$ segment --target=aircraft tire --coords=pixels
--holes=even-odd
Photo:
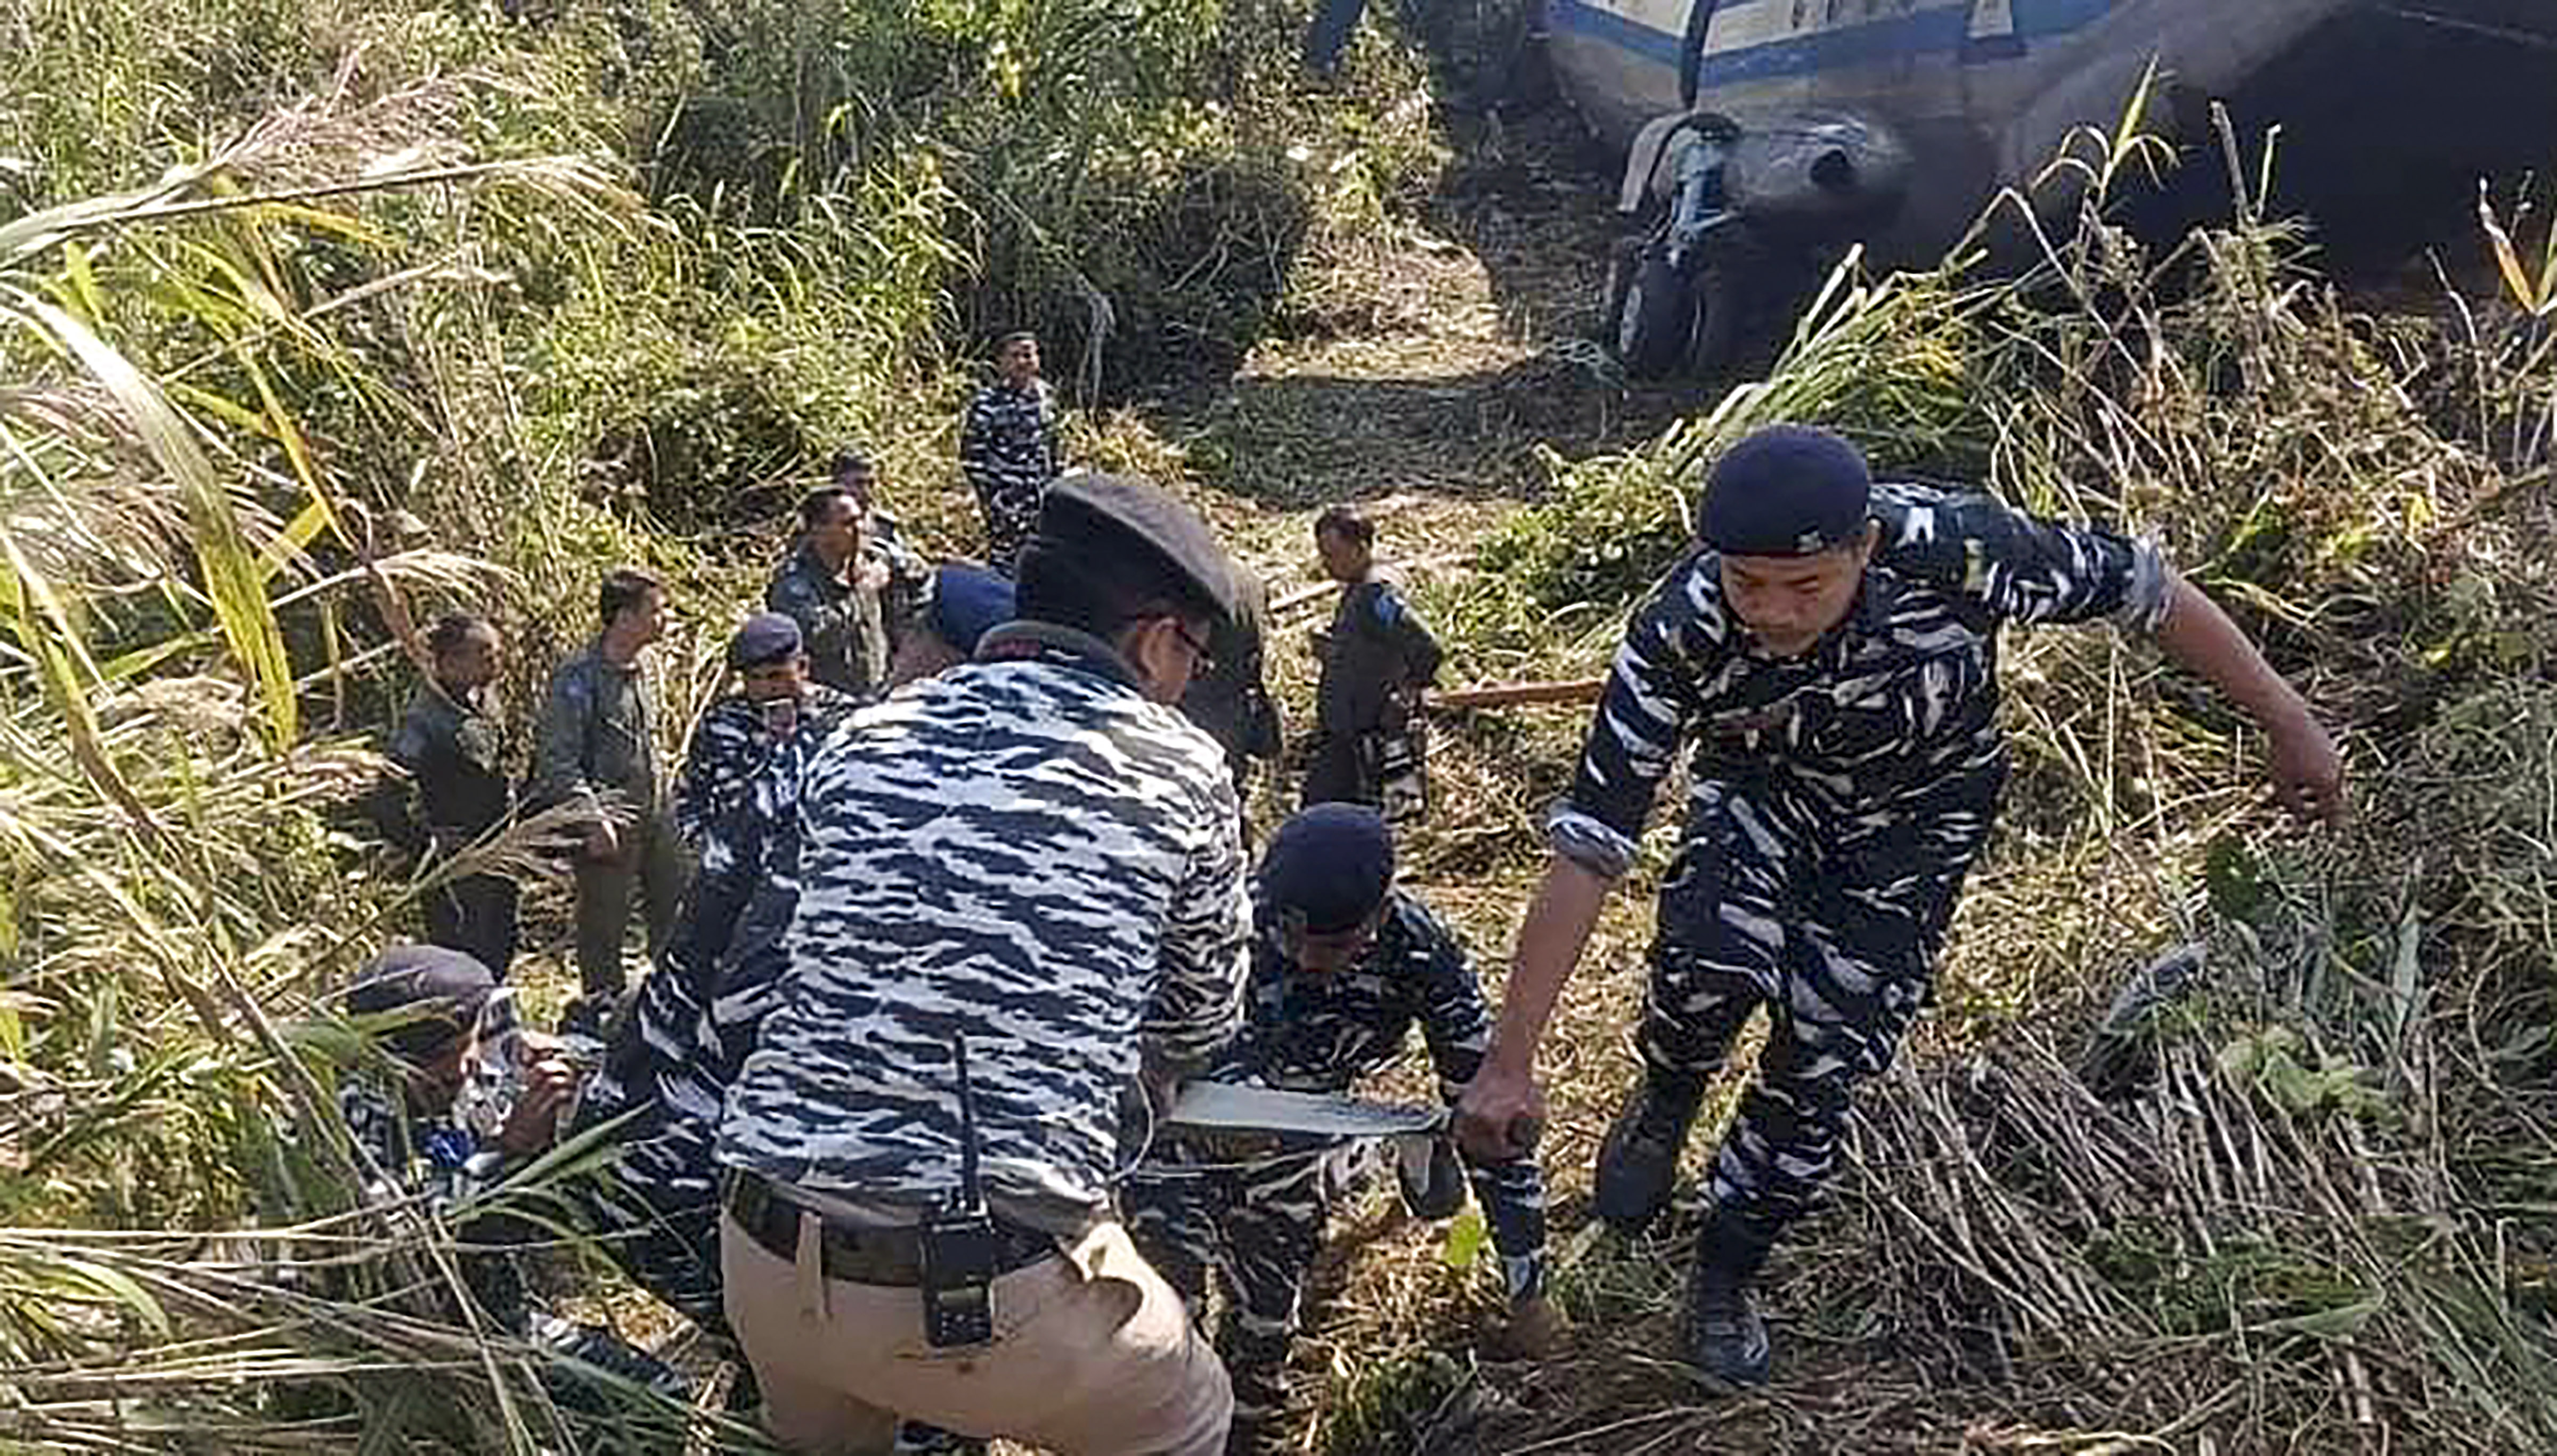
[[[1658,379],[1670,375],[1685,363],[1696,322],[1695,295],[1688,281],[1660,253],[1650,253],[1635,259],[1611,318],[1614,351],[1630,376],[1641,379]]]
[[[1646,243],[1642,237],[1619,237],[1611,243],[1598,311],[1588,326],[1588,334],[1593,341],[1612,349],[1617,341],[1618,318]]]
[[[1742,339],[1743,295],[1737,270],[1727,264],[1706,264],[1689,283],[1693,301],[1692,321],[1681,363],[1691,377],[1707,380],[1725,371],[1736,361]]]

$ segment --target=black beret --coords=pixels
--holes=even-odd
[[[430,1055],[469,1029],[497,983],[492,973],[476,959],[460,951],[425,945],[397,945],[386,948],[360,973],[346,993],[347,1012],[358,1017],[377,1017],[404,1010],[415,1014],[384,1034],[384,1042],[399,1055],[416,1061]]]
[[[1698,536],[1704,544],[1728,556],[1804,557],[1849,544],[1862,533],[1870,513],[1871,475],[1865,459],[1855,447],[1831,433],[1803,427],[1778,426],[1757,431],[1730,448],[1716,464],[1704,488],[1698,514]]]
[[[1354,928],[1385,898],[1393,880],[1394,853],[1389,829],[1376,809],[1345,803],[1328,803],[1306,809],[1284,822],[1275,834],[1261,865],[1262,892],[1270,906],[1302,915],[1305,930],[1321,936]]]
[[[802,632],[795,620],[786,614],[766,611],[748,617],[732,639],[729,651],[730,665],[740,669],[770,664],[796,655],[803,647]]]
[[[1189,505],[1151,481],[1133,476],[1079,472],[1058,477],[1045,492],[1036,528],[1037,545],[1070,553],[1103,555],[1137,553],[1170,575],[1189,596],[1221,621],[1233,618],[1237,597],[1232,565],[1205,520]]]

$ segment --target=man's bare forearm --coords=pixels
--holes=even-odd
[[[1570,859],[1556,855],[1520,929],[1500,1015],[1486,1062],[1505,1074],[1531,1076],[1536,1053],[1554,1006],[1575,969],[1604,902],[1610,882]]]
[[[2313,721],[2308,703],[2266,662],[2259,650],[2208,595],[2179,576],[2170,581],[2170,610],[2155,637],[2162,651],[2177,664],[2205,678],[2269,731],[2284,730]]]

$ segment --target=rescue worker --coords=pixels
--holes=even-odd
[[[1384,819],[1364,806],[1330,804],[1303,811],[1278,828],[1259,868],[1245,1028],[1207,1074],[1215,1080],[1308,1093],[1341,1094],[1400,1061],[1416,1024],[1443,1093],[1451,1103],[1475,1072],[1488,1042],[1492,1018],[1463,949],[1445,925],[1419,900],[1394,885],[1394,851]],[[1231,1453],[1276,1451],[1288,1355],[1299,1326],[1302,1284],[1324,1242],[1327,1219],[1362,1147],[1309,1136],[1285,1136],[1278,1148],[1246,1156],[1217,1138],[1157,1137],[1156,1149],[1122,1198],[1137,1245],[1201,1314],[1211,1268],[1225,1296],[1224,1350],[1237,1403]],[[1544,1292],[1545,1195],[1537,1162],[1523,1155],[1469,1163],[1468,1172],[1503,1265],[1511,1343],[1523,1353],[1541,1353],[1559,1321]],[[1428,1195],[1407,1185],[1407,1201],[1425,1205]]]
[[[720,844],[720,827],[745,807],[753,777],[795,738],[820,738],[859,705],[852,695],[811,680],[800,627],[791,617],[775,611],[751,615],[731,640],[729,664],[740,677],[740,691],[722,698],[707,711],[696,728],[674,792],[672,822],[678,839],[703,872]]]
[[[1020,564],[1016,620],[988,634],[975,662],[896,693],[820,749],[801,786],[800,893],[785,985],[729,1096],[718,1150],[727,1170],[722,1245],[726,1313],[762,1386],[766,1430],[794,1452],[883,1451],[900,1416],[1064,1453],[1215,1453],[1226,1438],[1232,1395],[1215,1354],[1190,1326],[1178,1295],[1136,1254],[1112,1209],[1124,1098],[1144,1087],[1157,1104],[1232,1035],[1244,969],[1248,906],[1232,789],[1215,744],[1174,710],[1218,620],[1232,611],[1231,569],[1202,520],[1160,488],[1128,478],[1079,474],[1050,490]]]
[[[801,534],[792,554],[765,591],[765,606],[797,622],[816,683],[861,700],[873,697],[885,686],[890,650],[892,566],[868,540],[868,514],[862,497],[839,483],[810,492],[800,505]]]
[[[505,822],[514,810],[514,790],[504,767],[508,737],[489,691],[501,662],[502,642],[496,626],[480,616],[456,613],[439,619],[424,637],[433,671],[412,697],[384,754],[399,772],[387,775],[368,801],[373,819],[389,843],[421,862],[447,860]],[[424,912],[429,943],[469,954],[502,981],[513,964],[518,938],[518,885],[504,875],[477,873],[447,879],[425,893]]]
[[[1422,691],[1434,680],[1444,658],[1442,649],[1392,582],[1381,576],[1374,560],[1375,524],[1350,508],[1326,508],[1314,525],[1316,548],[1326,575],[1344,586],[1329,628],[1316,635],[1320,661],[1315,726],[1302,801],[1306,806],[1334,800],[1377,805],[1382,790],[1369,762],[1379,735],[1401,732],[1417,711]]]
[[[1640,1046],[1644,1077],[1602,1144],[1593,1201],[1602,1220],[1639,1229],[1666,1204],[1697,1106],[1753,1006],[1769,1007],[1770,1040],[1709,1174],[1711,1210],[1697,1238],[1682,1326],[1686,1358],[1726,1385],[1761,1383],[1770,1372],[1770,1340],[1747,1292],[1783,1229],[1803,1213],[1833,1167],[1853,1083],[1882,1073],[1932,991],[1934,965],[1961,884],[1992,824],[2007,763],[1997,723],[1996,632],[2000,624],[2111,620],[2217,686],[2266,729],[2278,795],[2294,811],[2331,817],[2341,809],[2341,759],[2307,706],[2207,596],[2173,573],[2154,545],[2103,530],[2039,522],[1982,496],[1871,480],[1863,456],[1834,435],[1780,426],[1736,444],[1715,467],[1698,502],[1699,546],[1635,616],[1619,649],[1572,787],[1548,823],[1554,858],[1522,927],[1494,1047],[1462,1101],[1459,1131],[1477,1150],[1498,1151],[1513,1121],[1541,1107],[1532,1065],[1542,1031],[1590,932],[1608,885],[1628,871],[1657,789],[1683,743],[1691,748],[1684,840],[1663,882]]]
[[[1281,715],[1267,686],[1264,644],[1267,628],[1267,593],[1256,573],[1240,572],[1236,584],[1238,608],[1230,624],[1210,640],[1211,661],[1181,700],[1181,712],[1216,739],[1225,752],[1240,803],[1248,810],[1254,764],[1276,758],[1283,746]]]
[[[574,1322],[547,1311],[531,1294],[512,1248],[549,1242],[550,1235],[517,1219],[468,1212],[473,1192],[493,1187],[553,1147],[564,1110],[576,1094],[578,1075],[546,1039],[514,1027],[511,997],[485,966],[464,953],[434,946],[392,946],[360,972],[344,996],[347,1013],[376,1027],[378,1044],[391,1058],[387,1075],[356,1071],[339,1085],[339,1109],[367,1181],[366,1202],[410,1214],[459,1215],[458,1239],[474,1251],[459,1262],[464,1284],[496,1327],[565,1363],[543,1371],[543,1383],[564,1405],[594,1411],[601,1396],[577,1367],[593,1367],[682,1400],[686,1385],[672,1370],[601,1327]],[[492,1080],[505,1085],[505,1095],[480,1109],[460,1109],[467,1090]]]
[[[717,1170],[712,1151],[722,1100],[756,1038],[788,961],[784,938],[798,899],[798,790],[806,764],[844,715],[814,715],[755,761],[733,812],[704,817],[700,868],[659,973],[647,981],[580,1104],[575,1132],[613,1124],[618,1152],[585,1210],[590,1230],[634,1281],[669,1304],[724,1347],[730,1346],[719,1278]],[[950,655],[935,671],[971,657],[982,634],[1011,615],[1011,585],[981,570],[943,567],[923,627],[906,642],[899,673],[924,667],[928,639]],[[733,1391],[733,1408],[752,1401]]]
[[[932,567],[904,541],[898,519],[880,504],[883,478],[873,459],[858,451],[839,452],[830,469],[833,485],[851,494],[861,509],[865,555],[884,569],[886,584],[881,594],[881,616],[887,632],[891,662],[909,626],[929,596]]]
[[[987,532],[986,560],[999,574],[1013,575],[1018,557],[1038,518],[1042,495],[1064,466],[1060,416],[1052,388],[1041,378],[1038,340],[1026,331],[1005,334],[997,346],[998,380],[976,391],[964,415],[960,452],[962,471],[977,496]]]
[[[666,629],[666,604],[663,587],[645,574],[623,568],[606,576],[599,593],[601,631],[592,644],[560,666],[552,679],[537,737],[533,789],[541,805],[580,804],[591,823],[576,867],[576,934],[582,993],[563,1015],[562,1029],[601,1038],[627,986],[622,950],[634,897],[643,901],[649,955],[662,950],[686,878],[681,847],[667,814],[649,691],[640,670],[639,656]]]

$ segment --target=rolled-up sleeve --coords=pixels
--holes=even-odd
[[[1699,557],[1681,569],[1635,616],[1616,655],[1597,711],[1589,727],[1572,787],[1548,820],[1552,850],[1604,878],[1620,878],[1631,866],[1642,831],[1701,697],[1703,678],[1727,648],[1710,557]]]

